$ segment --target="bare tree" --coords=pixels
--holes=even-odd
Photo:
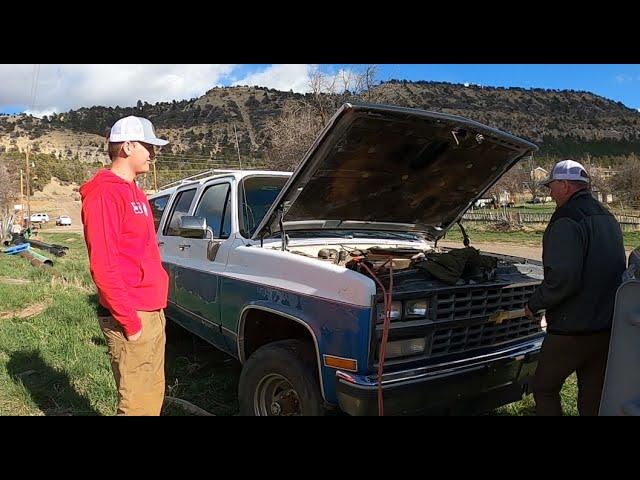
[[[340,91],[350,94],[356,90],[356,78],[353,72],[345,69],[341,69],[336,75],[338,80],[338,84],[340,88]]]
[[[530,177],[526,170],[515,164],[507,173],[503,175],[497,183],[490,189],[489,194],[499,198],[501,192],[506,191],[508,192],[511,199],[513,199],[518,195],[523,193],[525,186],[530,179]]]
[[[596,164],[592,159],[589,153],[587,153],[584,158],[581,159],[582,163],[585,167],[590,177],[590,184],[592,189],[605,195],[612,192],[612,187],[611,178],[605,174],[606,169],[603,167]]]
[[[523,182],[524,191],[528,191],[531,196],[531,200],[533,201],[540,196],[547,196],[546,187],[541,185],[541,179],[536,176],[536,168],[544,166],[538,161],[534,161],[533,155],[530,155],[527,159],[523,159],[526,170],[526,177]]]
[[[0,163],[0,216],[4,216],[8,215],[14,202],[17,197],[17,189],[15,175],[11,175],[9,170],[4,163]]]
[[[342,104],[349,101],[360,100],[372,103],[376,101],[377,93],[374,88],[377,78],[378,65],[365,65],[360,72],[350,69],[342,69],[332,75],[324,73],[316,69],[311,73],[308,85],[313,97],[313,103],[324,124],[328,121],[330,114]]]
[[[267,123],[266,128],[268,141],[267,150],[267,156],[270,168],[285,170],[293,170],[302,159],[323,126],[322,117],[316,113],[315,109],[306,104],[300,104],[296,106],[286,106],[280,117]]]
[[[541,192],[542,192],[544,187],[541,186],[539,182],[534,179],[529,179],[529,180],[525,182],[525,189],[530,193],[532,202],[533,201],[537,201],[535,199],[539,197]]]
[[[265,127],[265,143],[267,158],[270,168],[289,170],[293,170],[302,159],[304,155],[322,128],[329,120],[339,106],[345,102],[365,98],[369,90],[374,85],[377,70],[376,66],[366,66],[360,74],[351,70],[343,70],[331,75],[316,70],[311,73],[308,84],[311,95],[310,101],[287,106],[278,118],[268,121]]]
[[[333,93],[335,85],[335,81],[331,84],[329,83],[327,75],[316,69],[316,70],[311,73],[309,80],[309,87],[311,91],[313,99],[313,104],[323,124],[328,120],[329,111],[331,110],[330,102],[328,95]]]
[[[368,65],[364,67],[363,72],[359,75],[361,84],[361,90],[357,92],[365,97],[363,98],[368,102],[374,102],[378,99],[376,93],[373,88],[376,82],[378,69],[377,65]]]
[[[640,200],[640,159],[633,153],[621,164],[619,173],[611,178],[611,184],[618,197],[627,202],[637,204]]]

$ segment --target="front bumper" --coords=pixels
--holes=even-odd
[[[531,391],[530,384],[534,375],[543,338],[541,336],[529,342],[484,355],[453,362],[434,365],[408,370],[383,374],[382,384],[385,415],[426,413],[430,414],[481,413],[521,399],[523,395]],[[341,409],[350,415],[376,415],[378,410],[377,403],[377,375],[360,375],[339,371],[336,375],[338,401]]]

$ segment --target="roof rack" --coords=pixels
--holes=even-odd
[[[166,184],[158,188],[158,191],[166,189],[175,186],[179,186],[188,183],[194,182],[203,178],[213,175],[218,174],[231,173],[242,172],[242,170],[234,169],[212,169],[187,177],[183,179]]]

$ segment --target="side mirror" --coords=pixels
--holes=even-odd
[[[178,228],[180,236],[186,238],[202,239],[206,238],[207,232],[212,230],[207,227],[206,219],[202,217],[192,216],[182,216],[179,220],[179,226]]]

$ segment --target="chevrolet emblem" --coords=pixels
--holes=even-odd
[[[505,311],[503,310],[496,312],[489,317],[489,323],[502,324],[505,320],[517,318],[525,316],[525,309],[518,309],[516,310]]]

